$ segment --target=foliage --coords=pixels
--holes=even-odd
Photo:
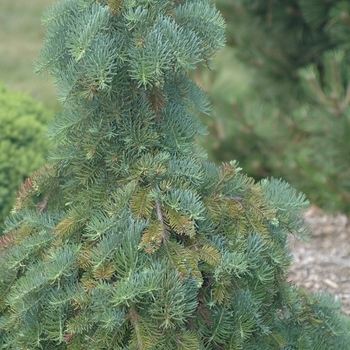
[[[350,213],[350,190],[349,175],[350,171],[348,131],[350,126],[349,105],[349,23],[347,19],[350,15],[347,2],[341,1],[322,2],[297,0],[286,2],[275,2],[239,0],[234,1],[220,0],[217,5],[223,11],[228,23],[228,42],[236,48],[237,56],[252,70],[246,75],[252,84],[252,89],[243,96],[233,96],[230,92],[214,98],[214,109],[219,111],[222,116],[219,125],[213,125],[212,129],[220,138],[220,142],[214,141],[209,150],[215,159],[225,161],[234,155],[248,173],[258,179],[268,175],[284,178],[306,194],[316,204],[329,211],[340,211]]]
[[[10,92],[2,85],[0,85],[0,191],[0,211],[1,233],[4,220],[9,213],[15,201],[16,194],[19,187],[25,178],[31,175],[33,171],[44,164],[48,149],[48,144],[44,137],[44,132],[46,128],[46,123],[53,117],[53,113],[41,104],[33,100],[25,94]]]
[[[207,0],[134,0],[115,1],[67,0],[44,12],[43,21],[48,26],[46,40],[37,65],[38,72],[48,68],[55,79],[64,109],[50,125],[49,136],[54,146],[48,164],[23,183],[15,205],[16,212],[7,219],[6,233],[0,240],[0,344],[3,349],[210,349],[344,349],[349,343],[349,320],[340,316],[338,303],[326,295],[309,295],[289,284],[286,277],[291,260],[286,241],[289,233],[304,236],[308,230],[303,221],[301,211],[309,203],[283,180],[265,179],[258,183],[241,173],[236,162],[223,163],[220,168],[206,161],[204,152],[195,145],[195,136],[206,132],[196,116],[201,112],[208,112],[209,106],[206,94],[188,78],[187,71],[202,63],[208,66],[214,54],[224,43],[224,20]],[[44,193],[44,200],[36,204],[31,200],[39,193]]]

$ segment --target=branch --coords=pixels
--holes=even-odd
[[[134,302],[131,306],[129,313],[129,318],[134,328],[137,340],[137,345],[139,350],[143,350],[144,349],[141,332],[138,321],[139,314],[136,310]]]
[[[175,267],[175,265],[171,255],[168,248],[167,243],[169,240],[169,236],[166,230],[164,221],[161,207],[161,203],[157,200],[155,201],[157,217],[160,222],[161,222],[162,228],[162,241],[170,261],[173,267]]]

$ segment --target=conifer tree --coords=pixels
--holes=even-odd
[[[348,17],[350,8],[346,1],[342,0],[322,1],[310,0],[273,1],[255,0],[218,0],[218,6],[223,12],[228,22],[228,42],[238,48],[237,55],[244,62],[256,68],[253,83],[262,98],[274,102],[278,101],[281,108],[286,111],[310,99],[305,95],[299,70],[311,64],[315,65],[321,77],[322,84],[326,76],[325,69],[327,65],[324,55],[328,51],[343,49],[348,51],[349,25]]]
[[[49,163],[24,182],[19,192],[13,215],[7,219],[6,233],[0,241],[0,344],[2,349],[261,349],[346,349],[349,343],[349,320],[341,315],[337,301],[324,295],[310,295],[288,283],[286,276],[291,260],[286,241],[288,234],[304,235],[308,232],[300,212],[307,204],[306,198],[281,180],[264,180],[259,183],[242,174],[236,163],[231,162],[218,167],[206,161],[204,152],[195,145],[195,136],[206,132],[196,117],[199,112],[209,112],[209,102],[204,92],[189,79],[187,72],[201,62],[208,66],[215,52],[224,44],[224,20],[207,0],[108,0],[65,0],[44,12],[43,21],[47,26],[46,40],[37,65],[38,72],[49,69],[56,81],[59,98],[65,108],[50,125],[49,136],[54,145]],[[41,192],[45,199],[37,204],[32,200]]]
[[[339,0],[329,1],[300,0],[286,1],[238,0],[233,1],[218,0],[218,6],[223,11],[228,23],[228,42],[236,48],[237,55],[253,72],[251,80],[253,88],[250,94],[231,104],[224,101],[225,109],[224,125],[225,135],[221,135],[222,142],[212,152],[220,161],[234,155],[247,172],[257,178],[268,175],[281,176],[306,194],[311,201],[329,211],[340,211],[350,214],[350,155],[349,130],[350,126],[349,109],[349,68],[350,8],[348,2]],[[223,100],[214,101],[214,105],[222,106]],[[232,101],[234,96],[224,98]]]

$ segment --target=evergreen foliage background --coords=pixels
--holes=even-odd
[[[212,126],[212,132],[217,135],[217,140],[210,145],[209,151],[213,158],[221,161],[236,158],[248,173],[258,179],[270,175],[283,178],[289,181],[298,189],[304,192],[312,202],[329,211],[342,211],[348,214],[350,210],[350,158],[349,129],[350,125],[349,106],[349,6],[347,1],[329,1],[325,2],[296,0],[285,2],[277,2],[234,0],[236,1],[218,0],[218,6],[222,11],[228,23],[228,43],[236,48],[237,55],[250,69],[248,77],[252,85],[252,90],[244,95],[230,93],[214,96],[214,110],[218,110],[222,117],[218,124]],[[231,63],[230,71],[235,69],[235,62]]]
[[[224,43],[225,22],[212,4],[205,0],[126,0],[122,1],[66,0],[45,11],[41,20],[47,25],[46,40],[36,67],[38,73],[48,69],[55,80],[59,98],[64,108],[50,124],[48,134],[53,146],[48,163],[24,182],[19,192],[13,214],[6,220],[6,230],[0,242],[0,346],[5,349],[262,349],[345,349],[350,341],[350,320],[339,313],[339,304],[329,296],[308,294],[290,285],[286,278],[291,259],[286,241],[288,233],[305,236],[308,231],[300,214],[309,202],[282,180],[264,179],[258,183],[240,172],[236,162],[225,163],[220,167],[206,161],[206,153],[195,144],[195,137],[207,131],[197,118],[200,113],[210,113],[207,95],[188,76],[187,71],[200,63],[210,67],[212,57]],[[41,193],[42,201],[36,202]]]
[[[46,123],[53,118],[53,112],[46,108],[40,103],[36,102],[27,95],[22,93],[11,92],[0,83],[0,232],[2,232],[5,218],[9,215],[10,211],[14,204],[18,189],[24,180],[31,175],[33,171],[37,169],[45,163],[48,152],[48,143],[45,137]]]

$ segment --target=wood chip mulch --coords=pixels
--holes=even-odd
[[[289,275],[289,280],[296,285],[313,292],[327,291],[334,296],[342,300],[342,310],[345,314],[350,315],[350,219],[343,215],[329,215],[324,213],[319,209],[315,207],[311,207],[309,211],[305,213],[306,220],[312,230],[311,236],[309,242],[290,237],[290,246],[294,259],[294,263],[291,268]]]

